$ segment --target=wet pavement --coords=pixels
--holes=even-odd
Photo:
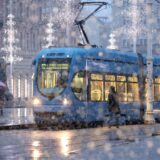
[[[137,160],[141,159],[150,160],[150,159],[159,160],[160,154],[160,136],[143,135],[135,136],[133,131],[135,127],[131,127],[130,129],[126,130],[126,126],[119,129],[115,128],[114,127],[110,129],[106,127],[102,128],[89,129],[73,130],[58,131],[26,130],[18,130],[0,131],[0,160],[8,160],[12,159],[19,160],[31,160],[29,159],[38,160],[85,160],[126,160]],[[119,139],[108,140],[108,135],[111,135],[117,132],[120,136]],[[126,137],[121,131],[123,130],[128,132],[129,136]]]
[[[141,159],[150,160],[150,159],[159,160],[160,154],[160,124],[156,124],[154,125],[140,125],[120,126],[120,128],[113,127],[111,128],[105,127],[85,129],[53,131],[54,130],[39,130],[35,128],[23,130],[0,130],[0,160],[31,160],[29,159],[38,160],[76,160],[126,160],[137,160]],[[34,124],[33,112],[32,108],[5,108],[3,116],[0,116],[0,126],[7,125],[12,126],[16,125],[19,126],[25,124]]]

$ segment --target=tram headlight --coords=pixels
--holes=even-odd
[[[63,105],[69,105],[71,103],[69,99],[65,98],[63,100]]]
[[[38,98],[34,98],[33,101],[33,105],[36,106],[40,105],[41,103],[40,99]]]

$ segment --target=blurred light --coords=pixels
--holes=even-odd
[[[70,141],[70,135],[71,137],[70,133],[65,133],[61,135],[60,143],[61,149],[61,151],[64,156],[68,156],[69,155],[70,147],[69,145]]]
[[[32,146],[36,147],[40,146],[40,142],[38,141],[33,141]]]
[[[34,98],[33,101],[33,105],[35,105],[36,106],[41,104],[41,102],[39,98]]]
[[[40,158],[41,154],[39,150],[37,149],[36,149],[32,151],[32,154],[33,160],[38,160]]]
[[[33,141],[32,144],[32,148],[31,146],[32,150],[32,159],[35,160],[39,160],[42,155],[42,153],[39,146],[40,146],[40,141]],[[39,148],[34,148],[37,147]]]
[[[19,107],[18,109],[18,117],[20,117],[21,116],[20,109]]]
[[[63,103],[65,105],[69,105],[70,104],[70,100],[69,100],[66,98],[64,98]]]

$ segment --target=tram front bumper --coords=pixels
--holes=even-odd
[[[35,108],[34,111],[34,115],[35,121],[38,125],[38,123],[43,123],[47,125],[52,124],[50,125],[56,124],[54,125],[61,123],[67,122],[71,122],[73,120],[73,116],[71,111],[70,110],[65,108],[59,107],[55,108],[57,107],[52,108],[50,107],[45,107],[47,108],[41,107],[43,108]]]

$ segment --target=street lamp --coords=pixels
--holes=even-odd
[[[147,3],[147,28],[148,26],[147,35],[147,92],[146,107],[146,111],[144,117],[144,123],[149,124],[154,124],[155,122],[155,121],[153,113],[153,89],[152,91],[153,87],[153,65],[152,48],[152,0],[148,0]]]

